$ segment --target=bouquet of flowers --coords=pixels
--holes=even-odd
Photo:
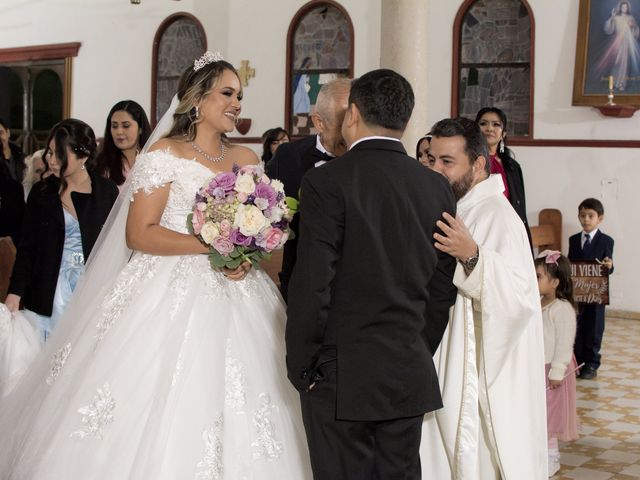
[[[272,251],[282,247],[290,235],[289,224],[297,207],[296,200],[285,196],[283,185],[280,181],[268,178],[260,165],[253,165],[241,167],[234,165],[232,172],[219,173],[200,189],[196,196],[193,213],[189,215],[187,221],[189,230],[210,248],[210,260],[212,267],[235,269],[244,261],[249,261],[255,266],[260,260],[269,258]]]

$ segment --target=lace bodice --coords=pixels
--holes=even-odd
[[[195,160],[176,157],[168,150],[158,150],[138,156],[132,174],[133,175],[131,189],[133,202],[133,194],[141,190],[148,194],[156,188],[171,183],[170,191],[166,206],[159,224],[169,229],[183,233],[188,233],[186,217],[192,212],[196,193],[214,174],[213,172]]]

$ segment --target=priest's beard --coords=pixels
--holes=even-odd
[[[451,185],[456,201],[458,201],[467,194],[473,185],[473,169],[469,167],[469,170],[459,179],[451,183]]]

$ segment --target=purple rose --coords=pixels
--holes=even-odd
[[[256,188],[254,194],[257,198],[261,198],[266,199],[269,203],[270,207],[275,205],[277,200],[277,194],[275,190],[269,185],[261,182],[256,185]]]
[[[231,232],[229,240],[235,244],[235,245],[248,246],[251,244],[252,237],[245,236],[235,227]]]
[[[234,246],[230,240],[220,235],[216,237],[213,241],[213,248],[221,254],[227,256],[234,250]]]
[[[218,186],[216,187],[215,187],[211,193],[216,199],[220,199],[224,198],[225,194],[225,189],[219,186]]]
[[[235,186],[236,178],[235,174],[228,172],[224,172],[217,175],[212,182],[216,187],[220,187],[225,191],[229,191],[233,190]]]

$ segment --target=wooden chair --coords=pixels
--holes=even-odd
[[[6,298],[10,280],[16,255],[16,249],[10,237],[0,237],[0,302],[4,302]]]
[[[562,243],[562,215],[559,209],[544,209],[539,212],[538,226],[530,226],[533,246],[537,253],[547,249],[561,251]]]

